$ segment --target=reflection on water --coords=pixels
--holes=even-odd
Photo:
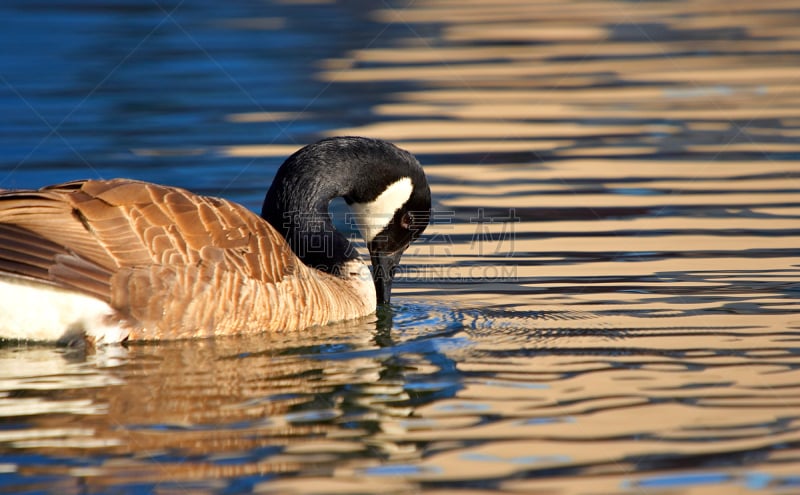
[[[0,187],[29,187],[86,176],[126,176],[176,184],[257,207],[281,158],[320,135],[359,134],[392,139],[418,155],[426,166],[436,200],[432,226],[408,255],[396,286],[396,306],[372,318],[297,334],[182,342],[80,351],[32,346],[0,348],[0,491],[14,493],[452,493],[794,493],[800,491],[800,307],[798,303],[800,210],[800,68],[800,11],[792,0],[734,3],[711,0],[679,2],[457,2],[429,0],[391,6],[356,2],[182,3],[49,5],[11,1],[0,6],[3,31],[19,50],[0,54],[0,104],[8,118],[0,124]]]

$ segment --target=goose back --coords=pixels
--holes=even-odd
[[[104,181],[77,181],[36,190],[0,193],[0,269],[3,277],[82,293],[104,302],[113,309],[105,324],[122,326],[130,340],[194,337],[244,332],[289,331],[373,313],[376,301],[364,296],[365,286],[372,286],[366,265],[351,267],[354,277],[342,278],[310,269],[295,257],[281,235],[265,221],[242,206],[223,199],[197,195],[183,189],[124,179]]]

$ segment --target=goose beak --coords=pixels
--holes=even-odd
[[[391,288],[395,269],[398,265],[403,252],[403,250],[399,250],[393,253],[371,253],[371,260],[373,267],[373,279],[375,284],[377,300],[377,304],[389,304],[391,295]]]

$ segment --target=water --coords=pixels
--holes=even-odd
[[[25,494],[258,493],[800,493],[800,237],[800,30],[800,10],[793,1],[738,2],[509,1],[498,3],[430,0],[396,4],[365,2],[4,2],[0,7],[0,108],[0,188],[31,187],[82,177],[124,176],[172,184],[236,200],[256,210],[278,164],[297,147],[326,135],[360,134],[391,139],[419,156],[429,175],[436,203],[432,227],[406,257],[391,309],[369,319],[288,335],[272,335],[102,348],[92,352],[29,345],[0,347],[0,492]]]

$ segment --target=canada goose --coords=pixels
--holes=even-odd
[[[260,217],[238,204],[222,199],[197,195],[183,189],[124,179],[76,181],[37,189],[0,192],[0,338],[48,341],[71,341],[80,337],[93,344],[137,340],[170,339],[240,333],[296,330],[374,313],[377,303],[389,303],[393,272],[403,252],[429,225],[430,191],[421,166],[411,154],[383,141],[357,137],[335,137],[301,148],[283,163],[265,197]],[[347,237],[334,229],[328,210],[330,200],[342,196],[350,206],[370,252],[373,276]]]

